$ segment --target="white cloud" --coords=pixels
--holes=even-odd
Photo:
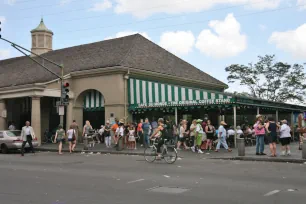
[[[96,3],[95,3],[91,9],[88,10],[92,11],[103,11],[108,9],[112,7],[112,2],[111,2],[108,0],[103,0],[102,2]]]
[[[10,53],[11,54],[9,50],[0,50],[0,60],[2,60],[10,57]]]
[[[114,36],[109,36],[105,38],[105,40],[109,40],[110,39],[123,37],[136,34],[138,33],[142,35],[144,37],[150,40],[150,39],[149,35],[145,32],[140,32],[140,33],[136,31],[123,31],[116,33],[116,35]]]
[[[17,0],[6,0],[5,3],[9,5],[14,5],[15,4]]]
[[[235,56],[244,51],[247,47],[247,38],[245,34],[241,34],[240,28],[240,24],[235,18],[233,14],[228,14],[224,21],[217,21],[219,20],[210,21],[209,26],[211,30],[206,29],[201,32],[197,39],[196,46],[201,52],[208,56],[215,58],[224,58],[231,57]]]
[[[171,14],[184,13],[199,12],[204,10],[208,10],[218,5],[246,5],[245,7],[247,8],[263,10],[264,9],[270,9],[277,8],[283,0],[166,0],[168,1],[162,0],[115,0],[117,3],[115,10],[116,13],[130,13],[135,16],[140,18],[144,18],[152,15],[158,13],[164,13]]]
[[[273,32],[270,38],[269,37],[269,42],[276,45],[277,48],[284,51],[289,53],[294,57],[298,59],[305,59],[306,57],[306,37],[305,39],[306,33],[306,24],[303,24],[296,29],[294,30],[290,30],[282,32]]]
[[[7,19],[3,16],[0,16],[0,20],[2,24],[4,24],[6,20]]]
[[[267,26],[262,24],[261,25],[260,23],[259,28],[261,31],[265,31],[267,28]]]
[[[181,55],[185,55],[192,51],[192,49],[195,43],[195,38],[192,32],[190,31],[179,31],[175,32],[166,32],[161,35],[160,42],[160,46],[175,54]]]
[[[300,9],[301,10],[305,10],[306,8],[306,0],[297,0],[297,6],[301,6]]]
[[[65,5],[71,3],[72,0],[60,0],[60,5]]]

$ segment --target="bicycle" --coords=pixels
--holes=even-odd
[[[169,164],[173,164],[177,159],[177,151],[174,145],[168,145],[165,143],[169,140],[165,139],[164,138],[164,143],[162,147],[161,159],[163,159]],[[155,161],[158,155],[156,145],[158,145],[158,143],[156,141],[156,139],[153,139],[153,145],[152,145],[148,147],[144,150],[144,157],[147,162],[151,163]]]

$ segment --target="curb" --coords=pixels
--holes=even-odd
[[[134,152],[118,151],[111,151],[99,150],[101,151],[97,150],[75,150],[74,153],[83,153],[81,152],[89,153],[93,152],[94,153],[109,154],[120,155],[136,155],[143,156],[144,154],[145,153],[138,152]],[[47,152],[58,152],[58,150],[56,149],[37,148],[35,148],[36,151]],[[63,148],[62,152],[68,152],[70,151],[66,149],[65,151]]]
[[[306,163],[306,159],[297,159],[281,158],[282,159],[276,158],[262,158],[246,157],[238,156],[236,157],[220,157],[208,158],[211,159],[215,159],[228,160],[232,160],[249,161],[254,161],[271,162],[288,163],[296,163],[301,164]]]

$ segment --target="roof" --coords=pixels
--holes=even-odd
[[[73,72],[107,67],[120,66],[124,66],[136,69],[150,71],[178,77],[212,83],[223,86],[227,88],[226,84],[214,78],[179,58],[157,45],[138,34],[124,37],[108,40],[72,47],[51,51],[44,54],[42,56],[60,64],[63,64],[65,68],[65,75]],[[0,87],[8,87],[14,85],[21,85],[47,82],[57,78],[34,62],[24,56],[0,61]],[[45,65],[52,70],[60,74],[59,68],[46,62]],[[41,59],[36,59],[41,62]]]
[[[53,34],[53,32],[47,28],[45,24],[44,23],[43,18],[42,18],[39,25],[34,29],[30,31],[32,32],[30,33],[37,32],[48,32],[52,34]]]

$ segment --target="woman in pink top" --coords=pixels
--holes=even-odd
[[[261,115],[257,115],[256,118],[257,121],[256,122],[254,125],[254,127],[256,138],[256,155],[267,155],[264,152],[264,142],[265,132],[265,128],[263,124],[263,117]]]

